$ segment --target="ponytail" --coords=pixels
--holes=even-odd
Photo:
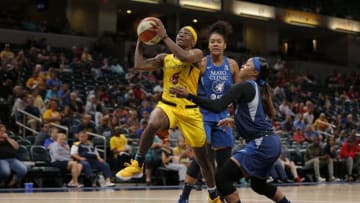
[[[275,117],[276,112],[274,106],[273,107],[272,96],[272,91],[270,85],[266,82],[261,86],[262,98],[262,103],[264,111],[269,117],[270,119],[274,119]]]

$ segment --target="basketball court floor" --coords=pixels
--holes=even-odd
[[[0,194],[0,203],[175,203],[180,193],[180,189],[176,189],[154,188],[150,189],[124,188],[117,187],[105,189],[95,190],[73,189],[66,189],[61,192],[45,191],[40,192],[35,190],[29,193],[24,193],[23,189],[15,192],[11,191],[2,191]],[[335,184],[327,184],[294,186],[278,187],[285,193],[292,203],[360,203],[360,184],[337,183]],[[250,203],[273,202],[264,197],[256,194],[249,188],[240,188],[239,190],[241,197],[242,203]],[[205,189],[201,191],[193,191],[190,199],[190,203],[207,203],[207,193]]]

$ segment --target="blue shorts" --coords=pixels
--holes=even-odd
[[[272,134],[274,135],[266,135],[260,138],[250,141],[245,147],[245,148],[234,153],[232,157],[238,161],[240,165],[245,171],[249,176],[253,176],[265,178],[268,176],[271,170],[273,163],[277,160],[280,155],[281,151],[281,144],[280,139],[278,135]]]
[[[223,147],[232,147],[234,143],[233,140],[232,129],[228,127],[219,127],[217,126],[217,122],[214,122],[204,121],[204,126],[208,143],[212,145],[211,146],[216,148]]]

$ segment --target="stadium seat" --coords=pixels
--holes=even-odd
[[[38,145],[34,145],[30,147],[30,151],[31,159],[34,163],[35,164],[31,169],[31,175],[32,177],[39,187],[43,187],[44,185],[44,180],[49,180],[49,182],[53,187],[54,185],[58,186],[62,186],[63,180],[62,176],[61,175],[61,171],[59,168],[53,167],[50,164],[50,157],[48,152],[46,148]]]

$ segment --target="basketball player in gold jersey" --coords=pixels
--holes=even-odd
[[[190,26],[182,27],[177,34],[175,42],[167,36],[163,23],[159,20],[157,20],[153,30],[157,32],[164,44],[168,47],[172,54],[160,54],[153,58],[144,60],[143,56],[142,47],[143,43],[138,39],[135,54],[135,69],[143,71],[151,71],[162,67],[164,72],[163,83],[163,90],[162,98],[152,112],[150,116],[148,124],[140,138],[139,150],[134,160],[125,168],[119,171],[116,176],[123,180],[128,180],[134,177],[142,177],[143,173],[143,165],[146,153],[152,144],[156,132],[178,126],[188,145],[192,147],[197,161],[201,168],[201,171],[207,183],[209,194],[209,202],[220,203],[221,201],[216,191],[214,176],[214,167],[212,162],[207,159],[208,153],[206,146],[206,137],[203,123],[202,116],[197,105],[188,100],[181,98],[177,98],[168,91],[170,87],[179,86],[185,87],[191,94],[196,94],[198,82],[200,74],[199,64],[203,56],[203,51],[194,47],[197,41],[197,32]]]

